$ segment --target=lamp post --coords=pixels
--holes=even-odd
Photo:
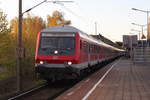
[[[97,35],[97,22],[95,22],[95,35]]]
[[[17,90],[19,93],[22,89],[22,79],[21,81],[22,75],[22,71],[21,64],[24,52],[24,50],[22,40],[22,20],[23,14],[24,14],[30,11],[40,5],[46,2],[51,3],[57,3],[55,4],[64,3],[71,3],[74,1],[56,1],[58,0],[49,1],[45,0],[36,5],[29,9],[24,12],[22,12],[22,0],[19,0],[19,9],[18,13],[19,11],[18,16],[18,22],[19,20],[18,25],[18,34],[17,49]]]
[[[143,36],[143,27],[147,25],[143,25],[132,23],[134,25],[142,27],[141,28],[141,32]],[[144,44],[142,40],[142,42],[142,47]],[[141,41],[141,38],[140,39]]]
[[[133,31],[140,33],[139,34],[139,41],[140,39],[140,35],[141,31],[133,29],[130,30]]]
[[[147,25],[140,25],[140,24],[132,23],[133,25],[140,26],[141,27],[141,32],[143,36],[143,27]],[[141,39],[139,35],[139,40]],[[140,35],[140,34],[139,34]]]
[[[132,62],[133,60],[133,41],[132,36],[129,37],[130,41],[130,55]],[[131,32],[130,34],[132,34]]]
[[[132,10],[143,12],[147,14],[147,40],[150,40],[150,35],[148,26],[149,22],[149,19],[148,21],[150,11],[140,10],[141,9],[132,8]]]

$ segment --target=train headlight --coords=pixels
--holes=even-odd
[[[58,54],[58,51],[56,50],[55,49],[54,54]]]
[[[40,61],[40,64],[44,64],[44,62],[42,61]]]
[[[69,60],[68,65],[72,65],[72,62],[70,61]]]

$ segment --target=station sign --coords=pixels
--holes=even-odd
[[[138,44],[137,35],[123,35],[123,46],[126,48],[132,48],[137,46]]]

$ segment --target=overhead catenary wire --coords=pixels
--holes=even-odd
[[[82,21],[86,19],[84,18],[81,16],[80,16],[74,12],[73,11],[62,4],[58,3],[55,4],[58,4],[64,9],[76,17],[80,19],[82,19]]]
[[[89,19],[88,19],[77,14],[73,11],[65,6],[64,4],[60,3],[55,3],[58,4],[64,9],[68,12],[70,13],[77,18],[83,22],[88,28],[90,26],[91,28],[91,24],[89,24]],[[94,22],[93,20],[93,24],[94,26]],[[87,24],[85,24],[85,23],[86,23]]]
[[[77,20],[79,20],[84,23],[84,26],[89,27],[94,27],[93,28],[93,30],[92,30],[89,28],[88,28],[89,30],[88,31],[86,29],[85,32],[87,31],[88,33],[90,32],[90,34],[95,32],[93,31],[95,27],[94,28],[95,22],[96,21],[90,21],[90,19],[79,15],[75,13],[75,12],[68,8],[64,5],[64,2],[71,2],[71,3],[74,1],[63,1],[63,2],[58,0],[54,0],[48,1],[46,0],[46,2],[52,2],[53,4],[57,4],[58,5],[63,9],[71,14],[75,17],[79,19]],[[78,2],[74,3],[77,5],[75,6],[78,6],[79,9],[80,7],[77,3]],[[82,9],[80,9],[80,10],[81,10]]]

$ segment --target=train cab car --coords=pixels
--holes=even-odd
[[[38,35],[36,50],[35,63],[36,61],[36,71],[41,74],[44,78],[49,79],[54,79],[59,77],[60,78],[67,77],[67,76],[71,77],[71,75],[75,73],[77,69],[74,67],[73,66],[77,64],[79,55],[78,54],[79,50],[78,49],[78,35],[76,29],[72,28],[73,27],[57,26],[59,27],[54,27],[42,30]],[[71,74],[70,76],[67,74]]]
[[[119,53],[119,50],[115,49],[115,48],[104,43],[96,40],[85,33],[72,26],[67,26],[63,25],[65,26],[59,26],[47,28],[38,33],[36,49],[35,58],[35,66],[36,72],[40,73],[41,76],[47,80],[52,80],[69,79],[73,79],[79,77],[82,71],[83,70],[88,68],[98,63],[115,57],[119,55],[115,54],[115,52]]]

